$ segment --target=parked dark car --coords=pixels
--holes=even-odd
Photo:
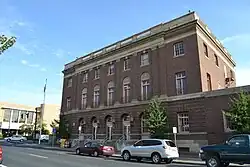
[[[108,157],[113,155],[115,152],[114,147],[110,146],[106,146],[98,142],[92,141],[91,142],[87,142],[87,143],[76,148],[76,154],[85,154],[97,157],[97,156],[101,155],[106,156]]]
[[[206,163],[207,167],[228,167],[230,163],[234,163],[242,165],[245,164],[250,164],[250,135],[246,134],[238,134],[240,135],[235,135],[230,138],[223,144],[213,145],[202,147],[199,154],[201,160],[206,161]]]

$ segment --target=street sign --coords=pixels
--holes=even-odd
[[[177,128],[175,127],[173,127],[173,133],[176,134],[177,134]]]
[[[53,128],[52,132],[55,133],[56,133],[56,128]]]

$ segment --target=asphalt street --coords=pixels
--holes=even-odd
[[[165,166],[172,167],[195,167],[200,165],[196,165],[176,164],[174,163],[169,165],[163,164],[155,165],[149,162],[127,162],[123,161],[119,158],[104,158],[98,157],[98,158],[86,156],[79,155],[75,155],[71,153],[63,152],[59,151],[43,150],[39,149],[25,148],[6,146],[2,146],[3,148],[4,159],[3,163],[4,167],[45,167],[43,166],[52,167],[68,167],[66,166],[75,167],[125,167],[129,166],[134,167],[167,167]]]

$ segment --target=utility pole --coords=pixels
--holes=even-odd
[[[35,121],[34,134],[33,139],[36,139],[36,135],[37,123],[37,112],[38,108],[36,106],[35,111]]]
[[[44,89],[44,96],[42,108],[41,114],[40,125],[39,141],[39,146],[41,143],[41,139],[42,131],[43,117],[45,106],[46,91],[47,81],[47,80],[46,78]]]

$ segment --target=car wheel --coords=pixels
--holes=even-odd
[[[206,163],[207,167],[220,167],[221,165],[220,161],[218,157],[219,156],[211,156],[206,159]]]
[[[97,157],[99,155],[97,151],[94,151],[93,154],[94,157]]]
[[[123,160],[128,161],[130,160],[131,156],[129,152],[128,151],[124,151],[122,155],[123,159]]]
[[[80,148],[76,149],[76,154],[79,155],[80,155],[80,149],[78,149]]]
[[[161,161],[161,157],[159,153],[153,153],[151,157],[153,163],[155,164],[159,164]]]
[[[11,140],[12,139],[7,139],[7,142],[10,142]]]
[[[168,164],[172,163],[173,159],[167,159],[165,160],[166,164]]]

